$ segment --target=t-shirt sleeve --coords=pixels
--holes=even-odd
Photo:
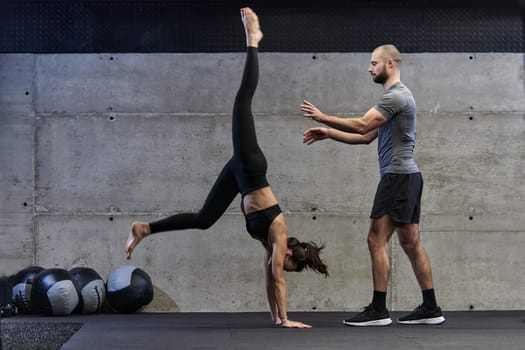
[[[393,118],[399,110],[400,102],[401,102],[399,96],[393,92],[388,92],[383,95],[378,103],[373,107],[376,109],[386,118],[389,120]]]

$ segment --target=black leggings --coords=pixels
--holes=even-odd
[[[197,213],[181,213],[150,223],[151,233],[187,229],[208,229],[221,217],[239,192],[244,196],[246,194],[269,185],[266,179],[267,162],[263,153],[258,145],[253,117],[251,110],[251,104],[258,82],[258,65],[257,48],[248,47],[245,65],[241,84],[236,96],[232,116],[232,137],[234,153],[232,157],[224,167],[213,186],[201,210]]]

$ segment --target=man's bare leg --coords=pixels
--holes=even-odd
[[[433,289],[433,282],[430,261],[424,249],[420,238],[419,225],[417,224],[397,224],[397,232],[400,244],[410,260],[415,275],[422,290]]]
[[[385,215],[380,218],[372,219],[368,239],[368,245],[372,262],[372,269],[374,290],[377,291],[386,292],[388,284],[390,271],[390,264],[388,247],[388,243],[395,229],[394,225],[389,215]]]
[[[419,224],[397,224],[397,233],[399,238],[400,244],[407,255],[412,265],[415,274],[422,291],[423,303],[416,308],[413,312],[398,319],[398,322],[402,324],[431,324],[433,325],[445,323],[445,319],[440,308],[437,304],[434,291],[430,261],[425,251],[421,242],[419,228]]]
[[[127,259],[130,259],[133,251],[140,241],[145,237],[151,234],[150,226],[146,223],[137,222],[133,222],[131,228],[130,233],[128,237],[124,251]]]

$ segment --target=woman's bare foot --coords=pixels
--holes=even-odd
[[[130,233],[128,237],[124,251],[127,259],[131,259],[131,254],[140,241],[145,237],[151,233],[150,229],[149,224],[138,222],[133,222],[131,228]]]
[[[248,46],[257,48],[259,43],[263,39],[263,34],[261,30],[258,17],[252,9],[248,7],[240,8],[241,17],[245,30],[247,45]]]

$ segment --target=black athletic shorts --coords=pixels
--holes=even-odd
[[[386,174],[382,177],[378,185],[370,218],[379,218],[385,214],[389,214],[393,221],[401,223],[411,223],[418,224],[420,219],[420,205],[423,186],[423,180],[420,172],[411,174],[396,174],[392,173]]]

